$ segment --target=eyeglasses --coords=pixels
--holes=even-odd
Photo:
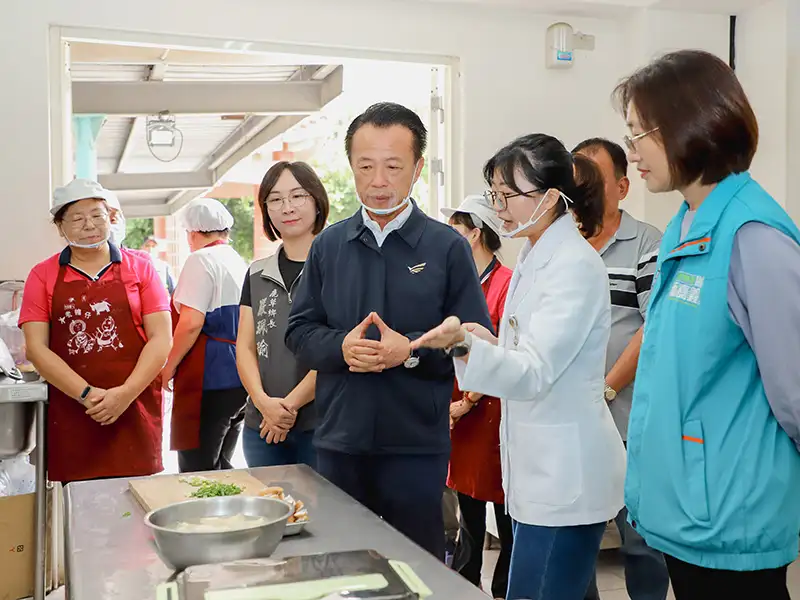
[[[631,136],[626,135],[623,138],[626,146],[630,152],[636,152],[636,147],[635,143],[639,140],[659,130],[658,126],[647,131]]]
[[[88,216],[76,216],[72,219],[66,220],[63,223],[71,229],[76,230],[82,229],[86,226],[87,222],[91,222],[96,228],[108,223],[109,213],[103,213],[98,213]]]
[[[277,212],[283,209],[284,203],[288,201],[288,203],[291,208],[298,209],[305,205],[307,201],[311,198],[310,194],[303,192],[293,192],[287,197],[279,197],[277,196],[266,199],[266,203],[267,209],[272,212]]]
[[[496,211],[505,211],[508,205],[508,199],[520,196],[530,197],[533,193],[542,193],[538,188],[530,191],[522,193],[521,192],[509,193],[499,191],[487,190],[483,195],[487,203]]]

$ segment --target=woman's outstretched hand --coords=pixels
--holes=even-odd
[[[464,329],[476,337],[484,340],[494,345],[498,345],[498,338],[485,327],[477,323],[468,323],[463,325]]]
[[[458,317],[450,316],[445,319],[440,325],[429,331],[419,338],[411,342],[411,349],[428,348],[440,349],[447,348],[465,339],[465,332]]]

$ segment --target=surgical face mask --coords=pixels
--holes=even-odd
[[[94,249],[99,247],[108,242],[110,238],[110,231],[106,233],[105,239],[94,243],[88,244],[84,244],[72,241],[64,234],[62,228],[62,234],[66,240],[68,242],[69,246],[82,249]]]
[[[111,224],[110,229],[109,241],[111,241],[115,246],[120,247],[126,236],[126,224],[124,216],[120,213],[117,217],[117,222]]]
[[[416,178],[417,170],[419,164],[419,160],[414,165],[412,181],[408,193],[402,201],[395,206],[381,209],[368,206],[363,202],[357,191],[356,194],[357,198],[362,207],[372,214],[382,216],[392,214],[404,207],[410,202],[413,189]]]
[[[549,193],[545,193],[540,200],[528,221],[519,225],[511,231],[501,230],[501,236],[508,238],[512,238],[518,234],[534,225],[545,215],[547,211],[543,212],[534,218],[534,217],[541,207]],[[562,191],[556,190],[560,197],[564,201],[566,209],[569,210],[569,204],[574,202],[563,193]]]

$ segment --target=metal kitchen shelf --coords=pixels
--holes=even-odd
[[[0,404],[35,403],[35,447],[34,452],[36,475],[35,506],[36,556],[35,575],[34,600],[45,600],[46,538],[46,503],[47,491],[45,439],[46,407],[48,395],[48,386],[39,377],[31,382],[31,376],[26,376],[25,380],[19,381],[4,377],[0,379]]]

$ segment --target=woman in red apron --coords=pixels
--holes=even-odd
[[[451,406],[451,437],[452,447],[447,486],[457,492],[460,515],[460,530],[453,566],[463,576],[475,585],[480,587],[484,541],[486,530],[486,504],[492,502],[501,546],[501,551],[494,572],[491,589],[493,598],[504,598],[507,590],[513,535],[510,517],[505,513],[501,471],[499,430],[501,413],[500,399],[461,392],[456,385]],[[495,212],[485,204],[482,196],[468,196],[457,209],[442,209],[451,224],[470,244],[495,331],[499,326],[511,277],[512,271],[501,264],[496,255],[501,246]]]
[[[235,350],[241,289],[248,267],[239,254],[227,243],[234,218],[218,200],[200,197],[183,210],[183,222],[192,252],[183,266],[173,298],[174,343],[167,362],[162,372],[163,384],[173,381],[174,391],[171,425],[171,449],[178,451],[178,464],[181,472],[191,472],[229,469],[242,427],[247,394],[238,375]]]
[[[109,210],[120,210],[116,196],[89,180],[75,180],[54,193],[53,220],[69,245],[60,253],[34,267],[26,282],[20,318],[26,341],[27,357],[49,384],[47,436],[48,475],[51,480],[65,482],[101,478],[151,475],[161,471],[162,407],[159,373],[168,353],[171,340],[168,299],[148,258],[119,248],[109,241],[111,230]]]

